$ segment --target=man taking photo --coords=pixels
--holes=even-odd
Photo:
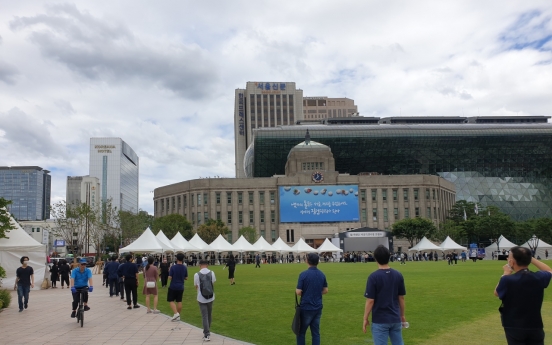
[[[541,312],[545,288],[547,288],[552,276],[552,269],[547,265],[532,257],[531,251],[527,248],[517,246],[510,249],[507,264],[503,266],[503,274],[494,292],[495,296],[502,300],[502,304],[499,309],[508,345],[526,344],[544,345],[544,333]],[[531,263],[540,271],[533,272],[528,269]]]

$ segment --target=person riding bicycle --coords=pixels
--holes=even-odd
[[[79,260],[79,267],[74,268],[71,272],[70,283],[71,290],[73,298],[72,306],[72,310],[71,317],[74,318],[76,317],[76,310],[79,304],[81,294],[79,290],[82,289],[88,289],[82,292],[84,307],[84,311],[90,310],[90,308],[87,304],[88,300],[88,292],[92,292],[93,288],[92,273],[90,269],[86,267],[87,263],[86,259],[83,258]]]

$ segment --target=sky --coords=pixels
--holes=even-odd
[[[549,1],[325,1],[321,0],[285,1],[97,1],[57,2],[0,0],[0,166],[39,166],[52,172],[52,203],[65,199],[66,177],[88,175],[89,139],[93,137],[120,137],[134,149],[140,158],[140,208],[153,213],[153,189],[165,185],[206,176],[234,177],[234,89],[245,87],[246,81],[293,82],[308,96],[346,97],[354,99],[362,116],[429,116],[552,115],[552,8]]]

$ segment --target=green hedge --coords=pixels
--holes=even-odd
[[[0,292],[0,308],[5,308],[9,307],[11,300],[11,295],[9,291],[5,289],[1,289]]]

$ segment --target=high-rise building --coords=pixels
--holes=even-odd
[[[67,205],[76,205],[83,202],[93,208],[101,205],[100,186],[99,178],[87,176],[77,176],[73,177],[69,176],[67,178],[66,199]]]
[[[119,210],[128,211],[137,213],[139,208],[139,158],[133,149],[125,142],[120,138],[90,138],[90,155],[89,176],[99,179],[101,202],[106,202],[112,198],[112,205]]]
[[[235,89],[235,108],[234,112],[235,130],[235,165],[236,177],[241,178],[245,177],[244,166],[243,164],[245,151],[252,141],[252,131],[257,128],[266,127],[274,127],[284,125],[293,125],[295,122],[304,120],[303,113],[303,90],[296,88],[295,82],[247,82],[245,89]]]
[[[348,98],[330,98],[323,96],[325,97],[303,97],[303,108],[304,120],[305,122],[316,121],[321,121],[322,119],[333,118],[353,117],[358,116],[358,109],[353,100]]]
[[[50,214],[51,180],[50,171],[41,168],[37,166],[16,166],[12,167],[0,167],[0,197],[12,201],[9,210],[17,220],[26,220],[31,221],[50,219]]]

